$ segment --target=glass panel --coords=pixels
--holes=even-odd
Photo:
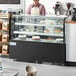
[[[19,16],[20,15],[16,15],[11,18],[15,18],[11,20],[15,20],[11,22],[14,22],[14,28],[13,32],[14,36],[13,40],[29,41],[38,42],[53,43],[65,43],[63,42],[64,40],[64,35],[63,37],[64,33],[63,35],[64,31],[63,29],[64,25],[64,22],[63,24],[64,20],[65,17],[60,17],[62,18],[59,17],[58,19],[58,16],[54,17],[44,16],[33,16],[27,15],[29,16],[25,15]]]

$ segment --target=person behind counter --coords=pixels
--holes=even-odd
[[[46,15],[46,10],[43,4],[39,3],[39,0],[33,0],[33,3],[29,5],[29,7],[27,9],[26,13],[34,16],[41,16],[39,15],[44,16]],[[30,29],[35,30],[37,31],[35,32],[39,32],[39,29],[40,30],[43,30],[41,31],[40,31],[41,33],[45,28],[46,27],[40,26],[33,26],[35,27],[31,26],[30,25]],[[32,20],[35,24],[37,21],[37,23],[41,21],[41,19],[32,19],[31,22]],[[43,36],[40,36],[40,38],[43,38]]]
[[[33,0],[33,4],[29,5],[28,9],[27,10],[27,14],[35,15],[39,16],[37,15],[45,15],[46,13],[46,11],[44,5],[39,3],[39,0]]]

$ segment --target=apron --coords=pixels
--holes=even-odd
[[[40,15],[40,12],[38,7],[33,7],[31,10],[31,15],[38,16]]]

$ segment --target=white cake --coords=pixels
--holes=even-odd
[[[45,24],[45,22],[46,21],[42,20],[41,19],[40,24]]]
[[[22,39],[26,38],[26,35],[19,35],[18,38]]]
[[[35,40],[40,40],[40,36],[32,36],[32,39]]]

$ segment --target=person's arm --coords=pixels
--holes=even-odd
[[[46,10],[43,4],[42,6],[41,4],[40,9],[40,14],[42,15],[46,15]]]
[[[30,5],[27,10],[26,12],[27,14],[31,14],[31,5]]]

